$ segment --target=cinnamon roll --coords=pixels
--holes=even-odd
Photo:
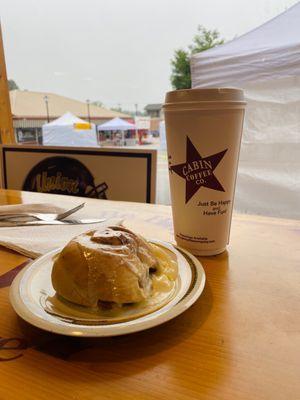
[[[63,249],[54,262],[52,273],[52,284],[58,295],[76,304],[91,307],[95,307],[103,302],[110,302],[115,304],[136,303],[145,300],[151,296],[152,288],[152,280],[151,275],[158,268],[159,264],[153,248],[144,238],[121,226],[113,226],[100,230],[95,230],[84,233],[71,240]]]

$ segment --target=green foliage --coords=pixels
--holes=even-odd
[[[208,30],[202,26],[198,26],[198,30],[197,34],[193,37],[193,42],[189,47],[188,45],[188,50],[179,49],[175,50],[174,58],[171,61],[172,70],[171,75],[171,82],[173,89],[185,89],[191,87],[191,79],[190,60],[192,55],[209,49],[224,43],[224,40],[220,38],[220,33],[216,30]]]
[[[14,90],[18,90],[19,88],[15,81],[11,79],[8,80],[8,85],[9,91]]]
[[[103,107],[103,103],[100,101],[93,101],[91,104],[99,107]]]
[[[129,115],[133,117],[138,116],[145,116],[147,115],[146,112],[139,111],[139,109],[136,113],[136,111],[123,109],[119,106],[120,107],[111,107],[110,109],[114,111],[115,111]]]
[[[198,26],[198,33],[194,36],[192,45],[189,46],[189,48],[191,55],[194,54],[207,50],[216,46],[224,44],[224,39],[220,39],[220,33],[216,30],[208,30],[202,26]]]
[[[143,116],[147,114],[145,112],[137,111],[122,109],[121,105],[120,105],[116,107],[113,107],[109,108],[113,111],[115,111],[129,115],[133,117],[136,115],[139,116]],[[105,103],[104,105],[103,102],[99,101],[93,101],[91,104],[95,105],[99,107],[105,107]]]
[[[181,49],[175,51],[174,59],[170,61],[172,66],[171,82],[173,89],[183,89],[191,87],[191,83],[190,60],[190,56],[188,52]]]

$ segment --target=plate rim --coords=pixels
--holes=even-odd
[[[201,295],[204,289],[206,281],[206,274],[201,262],[195,256],[185,249],[166,241],[150,239],[151,242],[160,244],[170,249],[170,246],[190,258],[198,272],[196,283],[189,293],[185,295],[182,299],[166,312],[148,320],[138,323],[139,317],[134,324],[126,325],[126,323],[120,326],[119,324],[102,326],[100,325],[89,326],[88,328],[75,325],[73,331],[70,328],[70,326],[55,325],[52,321],[46,321],[31,312],[21,298],[19,290],[19,286],[23,276],[28,269],[38,260],[49,257],[53,253],[57,252],[58,248],[55,249],[30,262],[26,267],[19,272],[13,281],[9,293],[9,299],[12,306],[17,315],[31,325],[48,332],[71,337],[109,337],[125,335],[146,330],[160,325],[173,319],[181,314],[193,305]],[[91,332],[87,330],[92,328],[96,331]],[[199,282],[199,277],[201,278]]]

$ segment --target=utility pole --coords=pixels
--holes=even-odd
[[[91,122],[90,113],[90,100],[88,99],[86,100],[87,106],[88,119],[89,123]]]
[[[44,99],[46,107],[47,119],[48,124],[50,122],[49,113],[49,107],[48,102],[49,104],[49,99],[47,95],[45,95],[43,99]]]
[[[140,145],[142,143],[140,143],[141,141],[139,137],[138,132],[138,131],[136,126],[137,122],[138,104],[136,103],[134,104],[135,108],[135,120],[134,118],[135,124],[135,134],[136,140],[138,137],[138,141]]]

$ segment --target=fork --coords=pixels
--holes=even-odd
[[[59,213],[33,213],[35,212],[27,213],[9,213],[0,215],[0,221],[3,220],[21,219],[25,219],[29,217],[42,221],[53,221],[57,220],[59,221],[64,219],[70,215],[83,208],[85,204],[86,203],[82,203],[78,205],[69,210]]]

